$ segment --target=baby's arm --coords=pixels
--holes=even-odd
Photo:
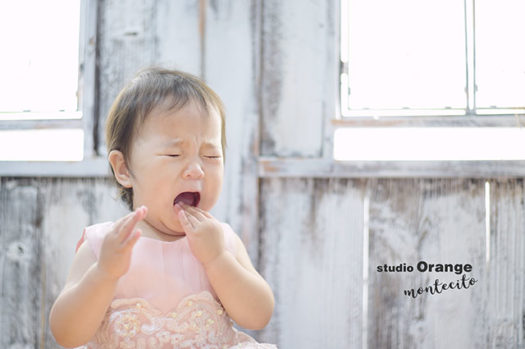
[[[238,236],[234,233],[237,251],[235,257],[227,250],[205,266],[209,280],[231,318],[244,328],[256,330],[264,328],[271,318],[274,307],[274,297],[271,288],[253,266],[244,245]]]
[[[66,285],[52,307],[50,315],[50,326],[57,343],[66,347],[75,347],[86,343],[96,332],[112,299],[118,279],[109,278],[98,268],[95,256],[85,241],[79,249],[75,257]]]
[[[50,328],[57,342],[61,345],[67,347],[74,347],[84,344],[90,340],[96,332],[104,317],[105,313],[113,298],[118,279],[128,271],[132,249],[141,233],[133,229],[136,223],[146,215],[146,208],[141,208],[118,221],[104,239],[98,261],[93,252],[86,242],[82,244],[75,256],[66,284],[52,307],[50,314]]]
[[[179,213],[179,217],[188,237],[193,253],[203,264],[210,282],[230,317],[242,327],[250,329],[262,329],[269,321],[272,315],[274,306],[274,298],[271,288],[255,269],[240,238],[235,233],[235,253],[233,254],[225,248],[221,224],[207,212],[195,207],[183,205],[183,209]]]

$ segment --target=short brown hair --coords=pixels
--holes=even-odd
[[[226,140],[224,107],[220,98],[213,90],[197,77],[181,71],[158,68],[149,68],[141,71],[120,91],[111,108],[106,121],[106,137],[107,151],[118,150],[122,153],[127,164],[128,164],[133,136],[152,110],[163,103],[170,102],[168,110],[177,110],[183,107],[190,101],[196,102],[209,113],[213,107],[217,110],[221,119],[221,142],[224,162],[225,156]],[[133,193],[132,188],[125,188],[117,182],[120,192],[120,197],[133,211]],[[114,174],[112,167],[110,171]]]

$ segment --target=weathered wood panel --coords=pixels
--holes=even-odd
[[[411,179],[407,180],[381,180],[371,182],[369,239],[368,344],[368,348],[475,348],[484,347],[482,322],[478,315],[483,314],[484,300],[483,296],[484,288],[488,281],[485,270],[485,229],[484,180],[431,180]],[[442,282],[455,282],[462,277],[454,273],[419,272],[416,268],[419,261],[437,264],[471,264],[474,270],[466,275],[480,281],[469,289],[453,290],[444,290],[442,294],[423,293],[415,299],[404,294],[405,290],[433,285],[437,278]],[[396,266],[405,264],[414,268],[414,272],[378,272],[377,266]]]
[[[489,252],[487,260],[488,275],[486,277],[488,282],[486,286],[487,294],[487,302],[485,320],[485,334],[483,343],[485,347],[496,348],[524,347],[525,341],[524,327],[525,323],[525,207],[524,203],[525,195],[523,178],[514,180],[495,180],[490,182],[490,229]]]
[[[319,157],[323,155],[323,143],[325,119],[334,117],[334,106],[337,100],[334,90],[334,67],[337,67],[337,40],[334,29],[336,20],[334,9],[336,1],[303,1],[299,0],[287,1],[272,0],[263,2],[262,14],[261,89],[261,103],[262,133],[261,154],[265,156],[290,156]]]
[[[261,185],[260,270],[272,286],[276,299],[276,310],[270,323],[263,331],[261,339],[276,342],[282,348],[361,348],[362,336],[363,232],[364,206],[364,181],[356,180],[274,179],[267,179]]]
[[[113,183],[105,179],[25,179],[1,178],[0,187],[0,265],[2,296],[0,300],[1,317],[0,326],[0,347],[5,348],[59,348],[49,330],[48,319],[50,307],[63,286],[74,255],[74,248],[85,226],[96,223],[116,219],[124,214],[126,208],[115,199],[116,193]]]
[[[200,18],[198,1],[171,1],[167,0],[157,1],[150,0],[146,1],[130,0],[131,1],[105,1],[101,2],[99,25],[99,52],[98,63],[100,67],[99,76],[99,95],[98,136],[100,140],[98,148],[100,154],[105,154],[104,135],[104,123],[111,104],[124,84],[140,69],[154,65],[161,65],[171,68],[181,69],[197,75],[201,75],[201,36],[199,32],[199,24]]]
[[[38,196],[38,190],[34,185],[35,181],[28,179],[18,182],[2,179],[0,183],[0,271],[1,275],[0,322],[0,348],[23,348],[36,346],[42,334],[41,318],[45,316],[45,312],[41,290],[42,273],[41,264],[42,257],[41,234],[42,214]]]

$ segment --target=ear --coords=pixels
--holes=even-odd
[[[118,183],[120,183],[123,187],[128,188],[132,187],[131,177],[130,172],[126,164],[123,154],[118,150],[113,150],[108,154],[108,159],[110,163],[114,173],[114,175]]]

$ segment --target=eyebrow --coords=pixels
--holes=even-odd
[[[166,146],[177,146],[185,144],[183,140],[179,138],[175,138],[167,141],[165,143]],[[222,147],[220,146],[222,145],[211,142],[205,142],[204,141],[203,146],[208,147],[212,147],[216,148],[217,147]]]

